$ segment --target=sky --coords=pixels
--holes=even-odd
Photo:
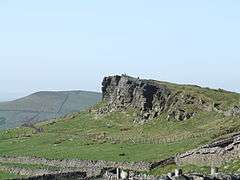
[[[1,64],[0,79],[2,83],[0,91],[0,100],[6,96],[11,97],[43,90],[80,90],[101,91],[101,82],[104,76],[124,73],[141,78],[162,80],[185,84],[197,84],[205,87],[220,88],[240,92],[240,10],[240,1],[236,0],[166,0],[65,0],[0,0],[0,60]]]

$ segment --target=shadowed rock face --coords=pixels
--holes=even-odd
[[[190,95],[191,94],[185,94],[181,92],[172,91],[166,86],[155,81],[151,80],[142,80],[138,78],[135,78],[124,75],[120,76],[115,76],[105,77],[102,84],[102,88],[103,98],[108,104],[106,109],[101,111],[109,112],[125,110],[130,107],[134,108],[138,110],[138,119],[136,120],[143,122],[150,119],[154,118],[158,116],[163,112],[167,113],[169,118],[173,118],[177,120],[185,120],[191,118],[195,113],[194,111],[190,111],[183,108],[186,104],[197,104],[198,108],[203,108],[202,100]]]

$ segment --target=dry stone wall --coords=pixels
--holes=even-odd
[[[29,177],[25,178],[18,178],[14,180],[89,180],[91,179],[87,177],[85,172],[67,172],[65,173],[48,174],[47,174],[36,176]]]
[[[136,171],[148,171],[151,169],[152,163],[144,162],[121,162],[103,161],[99,161],[81,160],[73,159],[55,160],[51,160],[43,158],[23,157],[0,157],[0,162],[14,163],[31,164],[41,164],[49,166],[58,167],[62,167],[60,168],[67,169],[74,168],[75,172],[77,170],[83,172],[87,172],[88,177],[89,176],[96,176],[100,174],[102,169],[111,168],[118,168]]]
[[[73,174],[77,172],[78,171],[70,169],[65,169],[59,170],[54,171],[46,169],[37,169],[23,168],[13,167],[3,166],[5,165],[0,165],[0,171],[7,172],[14,174],[17,174],[23,176],[30,176],[28,177],[35,176],[43,176],[47,175],[58,174],[73,173]],[[81,172],[84,173],[86,174],[86,172]]]
[[[187,153],[177,155],[175,159],[175,162],[180,165],[183,164],[193,164],[200,165],[215,166],[217,167],[222,165],[227,162],[235,159],[240,157],[240,134],[236,134],[226,139],[219,140],[204,146],[194,150],[186,152]]]

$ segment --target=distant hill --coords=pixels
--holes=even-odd
[[[36,157],[62,161],[72,165],[69,160],[75,159],[84,160],[101,160],[100,164],[104,161],[125,162],[150,162],[154,164],[147,172],[158,176],[172,172],[178,167],[187,173],[192,172],[197,173],[210,172],[210,165],[215,165],[224,173],[240,172],[240,162],[239,158],[240,150],[240,94],[219,89],[204,88],[193,85],[182,85],[153,80],[147,80],[121,75],[105,77],[102,83],[102,100],[87,111],[83,111],[79,113],[49,122],[39,123],[33,126],[17,128],[5,131],[0,131],[0,166],[1,168],[1,157]],[[34,95],[34,102],[25,99],[24,104],[15,103],[12,106],[5,104],[5,108],[19,108],[24,106],[36,121],[39,114],[31,111],[38,109],[43,115],[52,112],[58,113],[65,110],[69,98],[75,102],[81,99],[65,95],[60,99],[43,92]],[[29,167],[35,169],[28,162],[24,163],[18,160],[14,163],[10,158],[3,166],[16,167],[16,162],[20,163],[17,167]],[[103,172],[96,164],[88,172]],[[40,166],[50,164],[36,161]],[[49,102],[43,106],[39,106],[43,101]],[[39,95],[46,97],[39,99]],[[18,119],[28,119],[23,117]]]
[[[24,97],[30,94],[31,93],[21,92],[0,92],[0,103],[2,102],[11,101]]]
[[[97,103],[101,98],[101,93],[82,91],[44,91],[40,92],[29,95],[29,96],[12,101],[6,102],[0,102],[0,130],[3,129],[12,128],[20,126],[26,123],[33,122],[33,123],[54,118],[58,118],[67,114],[74,112],[78,112],[84,110],[89,107]]]

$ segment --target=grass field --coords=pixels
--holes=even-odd
[[[162,115],[144,124],[138,124],[133,122],[136,116],[136,110],[129,109],[125,112],[114,112],[103,115],[98,115],[87,111],[73,114],[61,119],[51,121],[37,124],[44,131],[38,132],[31,128],[17,128],[4,131],[0,131],[0,156],[27,156],[42,157],[50,159],[68,159],[97,160],[126,161],[158,161],[188,150],[192,149],[209,142],[216,138],[222,137],[232,133],[240,131],[240,117],[225,116],[221,113],[213,111],[198,111],[197,115],[185,121],[167,120],[167,115],[163,113]],[[211,90],[194,86],[181,86],[170,84],[170,88],[188,93],[195,94],[202,97],[212,103],[217,103],[220,110],[226,110],[239,103],[240,95],[221,90]],[[188,166],[183,168],[190,172],[195,171],[208,172],[208,168],[204,167]],[[168,166],[165,168],[152,170],[151,174],[161,174],[169,171],[175,168],[174,166]],[[98,108],[104,105],[104,103],[99,103],[94,108]],[[229,165],[229,171],[238,165]]]
[[[3,180],[8,179],[12,179],[22,177],[16,174],[8,173],[9,172],[0,171],[0,179]]]
[[[203,113],[198,115],[190,120],[181,122],[167,121],[164,115],[160,118],[156,119],[149,123],[142,125],[132,123],[134,116],[134,111],[126,113],[114,113],[100,117],[84,112],[77,114],[72,117],[67,117],[58,121],[44,123],[37,125],[44,129],[44,133],[35,133],[33,129],[29,128],[18,128],[0,132],[0,156],[6,155],[17,156],[30,156],[45,157],[51,159],[77,158],[82,159],[101,160],[124,161],[156,161],[196,147],[206,143],[217,137],[240,130],[240,123],[238,118],[227,118],[215,113]]]
[[[240,101],[240,97],[239,93],[227,91],[222,89],[211,89],[207,87],[205,88],[194,85],[185,85],[170,83],[169,82],[153,81],[165,86],[166,86],[173,91],[178,92],[184,92],[192,95],[196,97],[201,97],[207,101],[218,105],[217,108],[220,110],[228,110],[228,108],[233,106],[235,105],[239,105]]]

